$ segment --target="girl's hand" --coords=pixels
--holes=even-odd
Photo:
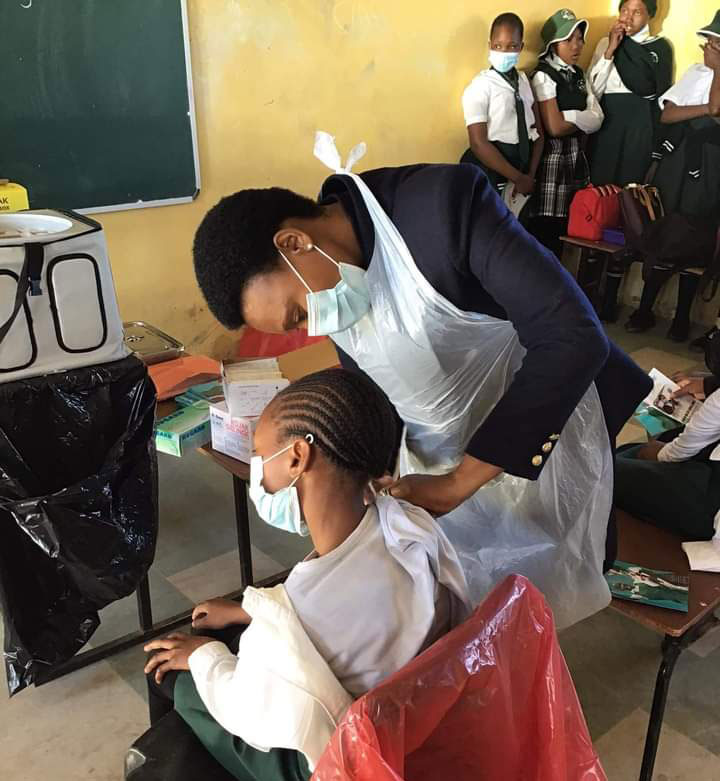
[[[671,395],[673,399],[689,395],[700,401],[706,399],[704,388],[704,378],[700,377],[682,378],[677,382],[680,388]]]
[[[664,447],[665,443],[655,440],[651,440],[637,452],[636,457],[641,460],[654,461],[658,460],[657,456],[660,450]]]
[[[194,609],[192,615],[192,629],[209,629],[216,630],[223,629],[229,626],[246,623],[243,619],[246,614],[241,605],[232,600],[221,598],[214,598],[198,604]]]
[[[701,47],[704,51],[706,65],[711,68],[715,73],[720,72],[720,43],[715,43],[714,41],[710,41]]]
[[[609,60],[613,57],[626,34],[626,29],[624,24],[618,21],[611,27],[609,34],[609,45],[604,57]]]
[[[149,659],[144,669],[146,675],[154,672],[155,681],[160,684],[166,673],[173,670],[182,671],[189,670],[189,657],[198,648],[214,640],[210,637],[192,636],[181,633],[173,633],[164,638],[152,641],[143,647],[146,652],[156,651]]]
[[[517,194],[525,195],[529,195],[535,190],[535,181],[531,176],[523,174],[514,182],[513,196]]]

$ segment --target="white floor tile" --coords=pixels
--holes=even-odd
[[[82,778],[97,781],[120,781],[123,776],[123,763],[126,750],[148,727],[147,706],[143,699],[103,661],[38,688],[30,687],[9,700],[0,695],[0,765],[2,778],[14,781],[77,781]]]
[[[720,758],[680,733],[664,725],[661,736],[653,781],[715,781],[720,778]],[[609,781],[638,781],[648,721],[647,711],[637,709],[602,737],[595,745]]]
[[[194,603],[200,602],[206,599],[230,593],[240,588],[240,568],[237,550],[229,552],[179,572],[167,578],[174,587]],[[252,545],[253,578],[258,581],[283,571],[284,567]]]

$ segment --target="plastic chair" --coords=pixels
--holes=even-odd
[[[455,781],[607,781],[594,749],[576,693],[557,641],[552,614],[539,591],[522,576],[510,576],[496,588],[467,621],[350,707],[314,772],[313,781],[437,781],[447,779]]]
[[[124,777],[127,781],[233,781],[234,777],[225,770],[210,754],[179,715],[175,711],[171,711],[137,739],[127,753],[125,758]]]

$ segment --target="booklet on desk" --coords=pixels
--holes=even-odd
[[[673,399],[671,395],[681,387],[657,369],[651,369],[650,376],[653,381],[653,387],[650,393],[637,409],[634,415],[635,421],[642,425],[651,436],[655,437],[667,431],[671,431],[686,425],[701,403],[689,395]]]
[[[671,572],[656,570],[617,560],[605,574],[606,579],[613,597],[642,604],[685,612],[688,613],[689,597],[689,577]]]

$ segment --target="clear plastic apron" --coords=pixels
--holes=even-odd
[[[453,469],[462,458],[469,440],[508,389],[526,354],[511,323],[482,314],[463,312],[437,293],[417,268],[406,243],[362,179],[344,170],[356,182],[375,227],[375,248],[367,274],[371,297],[371,311],[352,327],[331,337],[387,394],[407,427],[399,460],[399,474],[420,473],[443,474]],[[541,589],[553,609],[558,627],[568,626],[607,606],[611,598],[602,573],[606,533],[612,495],[612,459],[607,430],[597,390],[593,383],[573,412],[537,482],[501,474],[455,510],[438,520],[460,555],[474,604],[507,575],[515,572],[527,576]],[[332,166],[332,160],[316,155]]]

